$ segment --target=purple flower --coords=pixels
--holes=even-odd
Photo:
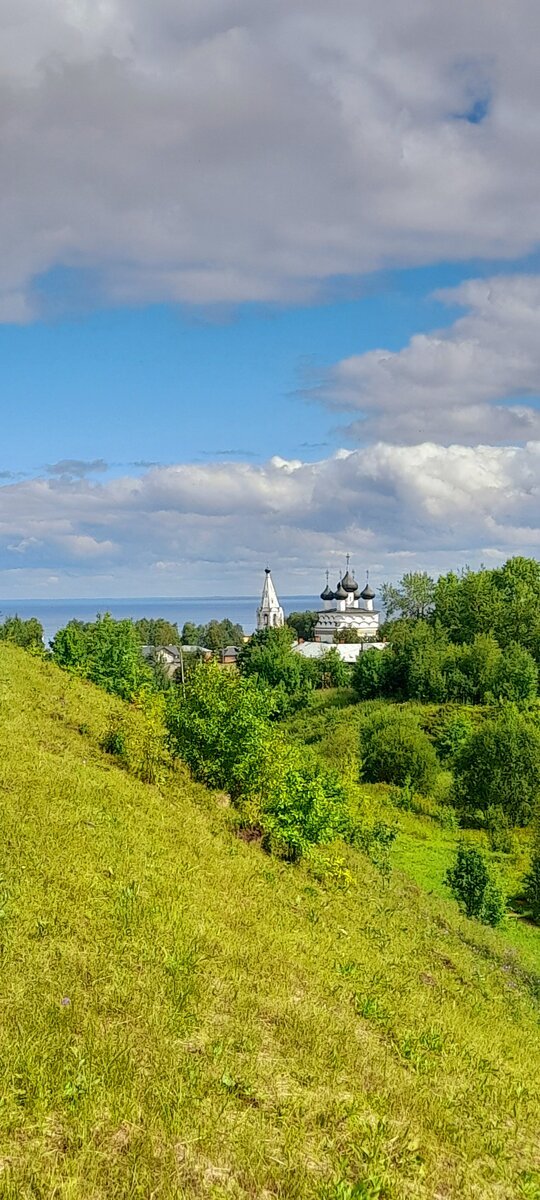
[[[64,1007],[70,1006],[71,1002],[70,997],[64,996],[61,1001],[61,1005]]]

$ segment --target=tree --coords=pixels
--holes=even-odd
[[[348,684],[350,676],[350,669],[342,659],[335,647],[330,647],[328,650],[320,659],[316,660],[318,686],[322,688],[340,687],[344,687]]]
[[[317,670],[316,664],[291,651],[291,647],[294,636],[293,631],[285,625],[279,628],[271,628],[255,632],[248,643],[243,646],[238,657],[237,664],[240,674],[246,677],[254,677],[261,683],[273,689],[279,689],[281,700],[279,708],[279,715],[303,706],[308,702]]]
[[[454,765],[454,787],[457,806],[461,809],[464,819],[484,822],[488,808],[500,806],[506,814],[511,825],[525,825],[530,819],[540,793],[540,732],[511,704],[504,704],[496,718],[485,721],[471,736],[457,753]]]
[[[510,644],[501,656],[496,668],[492,684],[493,692],[496,697],[513,701],[527,701],[536,697],[538,690],[538,668],[530,652],[516,642]]]
[[[24,620],[17,615],[6,617],[0,627],[0,641],[6,641],[33,652],[42,652],[44,648],[43,639],[44,635],[42,626],[38,619],[34,617]]]
[[[314,632],[318,619],[318,613],[314,611],[305,611],[303,612],[293,612],[288,615],[286,623],[294,632],[296,636],[296,640],[311,641],[314,637]]]
[[[434,786],[438,769],[438,760],[434,749],[428,737],[411,718],[400,713],[384,711],[376,713],[365,721],[360,730],[360,747],[361,777],[368,782],[383,782],[403,785],[408,780],[415,791],[427,795]]]
[[[483,853],[477,848],[459,844],[455,862],[446,874],[445,881],[463,907],[467,916],[495,926],[500,923],[504,916],[506,907],[504,894],[491,871]]]
[[[199,645],[214,651],[218,651],[229,645],[242,646],[244,635],[241,625],[233,623],[228,617],[220,621],[214,619],[204,625],[197,625],[191,622],[185,622],[182,630],[181,639],[181,645]]]
[[[404,617],[425,618],[432,609],[435,593],[435,581],[425,572],[410,572],[404,574],[397,587],[389,583],[383,583],[380,590],[382,602],[388,617],[392,617],[396,613]]]
[[[140,638],[142,644],[156,646],[163,646],[170,645],[181,646],[181,639],[177,624],[168,621],[162,618],[142,618],[134,622],[135,628]]]
[[[152,671],[142,657],[140,640],[133,622],[129,620],[116,621],[109,614],[99,615],[95,622],[83,624],[74,620],[56,634],[51,644],[52,657],[60,666],[88,679],[109,691],[129,700],[145,685],[152,682]]]
[[[385,694],[386,680],[386,656],[389,652],[375,649],[370,649],[359,654],[353,667],[351,677],[351,685],[359,700],[364,700],[377,698]]]

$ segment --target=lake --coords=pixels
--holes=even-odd
[[[244,628],[246,633],[252,632],[255,626],[257,607],[260,601],[259,597],[154,598],[122,598],[42,600],[38,599],[0,600],[0,619],[16,614],[25,619],[34,616],[42,623],[46,643],[70,620],[93,621],[98,613],[108,612],[116,619],[162,618],[177,624],[180,630],[186,621],[204,625],[213,619],[221,620],[227,617]],[[319,597],[281,597],[285,612],[319,609],[321,605]]]

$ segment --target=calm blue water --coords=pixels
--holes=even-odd
[[[70,619],[93,621],[98,613],[108,612],[116,619],[131,618],[136,620],[143,617],[160,618],[177,623],[180,630],[186,621],[205,624],[212,619],[222,620],[226,617],[241,625],[248,634],[255,626],[258,597],[214,598],[206,597],[187,599],[160,598],[80,600],[34,600],[0,601],[0,620],[16,613],[22,618],[37,617],[43,626],[46,643],[52,638],[58,629],[64,627]],[[317,609],[320,605],[319,597],[281,597],[285,612]]]

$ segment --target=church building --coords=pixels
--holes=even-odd
[[[376,640],[379,627],[379,611],[374,609],[373,602],[376,596],[368,581],[361,591],[350,569],[350,556],[347,555],[346,570],[338,581],[334,591],[329,587],[328,572],[326,586],[321,594],[324,607],[318,611],[314,635],[315,643],[332,644],[336,633],[343,630],[354,630],[361,639]],[[266,568],[261,602],[257,610],[257,630],[283,626],[285,619],[271,576],[270,568]]]
[[[343,577],[338,580],[335,590],[329,588],[328,571],[326,586],[321,595],[324,606],[318,613],[318,618],[314,633],[315,640],[333,644],[335,632],[354,629],[361,638],[376,638],[379,626],[379,611],[374,609],[373,604],[375,594],[367,581],[362,591],[349,568],[350,558],[347,554],[347,566]]]

